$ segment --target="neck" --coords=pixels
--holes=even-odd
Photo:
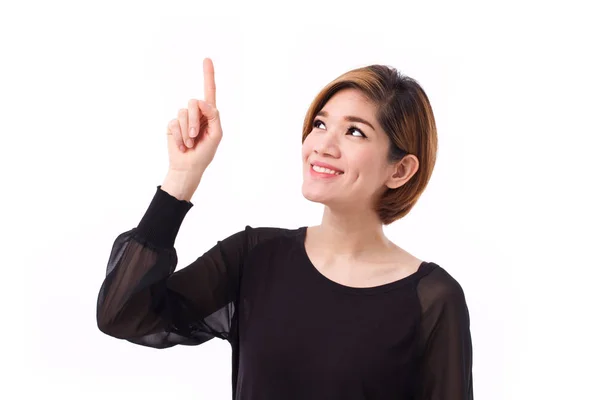
[[[383,227],[376,213],[336,212],[326,205],[321,224],[313,228],[315,235],[315,243],[326,258],[333,260],[366,260],[393,248],[393,244],[387,239],[383,231]]]

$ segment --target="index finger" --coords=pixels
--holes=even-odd
[[[214,67],[211,58],[205,58],[203,62],[204,78],[204,87],[205,101],[210,104],[216,107],[216,86],[214,76]]]

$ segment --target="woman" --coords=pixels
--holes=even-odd
[[[213,158],[222,136],[212,60],[204,59],[205,101],[193,99],[168,126],[169,171],[137,227],[116,237],[98,300],[97,319],[101,332],[142,345],[165,349],[178,344],[197,345],[216,337],[230,341],[232,348],[232,391],[234,399],[472,399],[472,351],[467,304],[461,286],[440,265],[418,259],[386,238],[381,227],[407,215],[427,185],[435,162],[437,146],[436,126],[428,98],[418,83],[388,67],[375,65],[346,72],[324,88],[312,103],[305,117],[302,136],[303,196],[325,205],[321,225],[291,229],[249,226],[223,240],[186,267],[174,272],[178,261],[174,241],[203,174]]]

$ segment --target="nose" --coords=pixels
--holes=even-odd
[[[340,156],[340,152],[338,142],[338,135],[331,131],[323,133],[320,137],[315,147],[315,152],[321,156],[328,155],[337,158]]]

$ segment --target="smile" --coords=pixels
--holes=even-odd
[[[311,175],[319,177],[333,177],[338,176],[343,174],[343,172],[335,171],[334,171],[330,169],[318,166],[312,165],[311,163]]]

